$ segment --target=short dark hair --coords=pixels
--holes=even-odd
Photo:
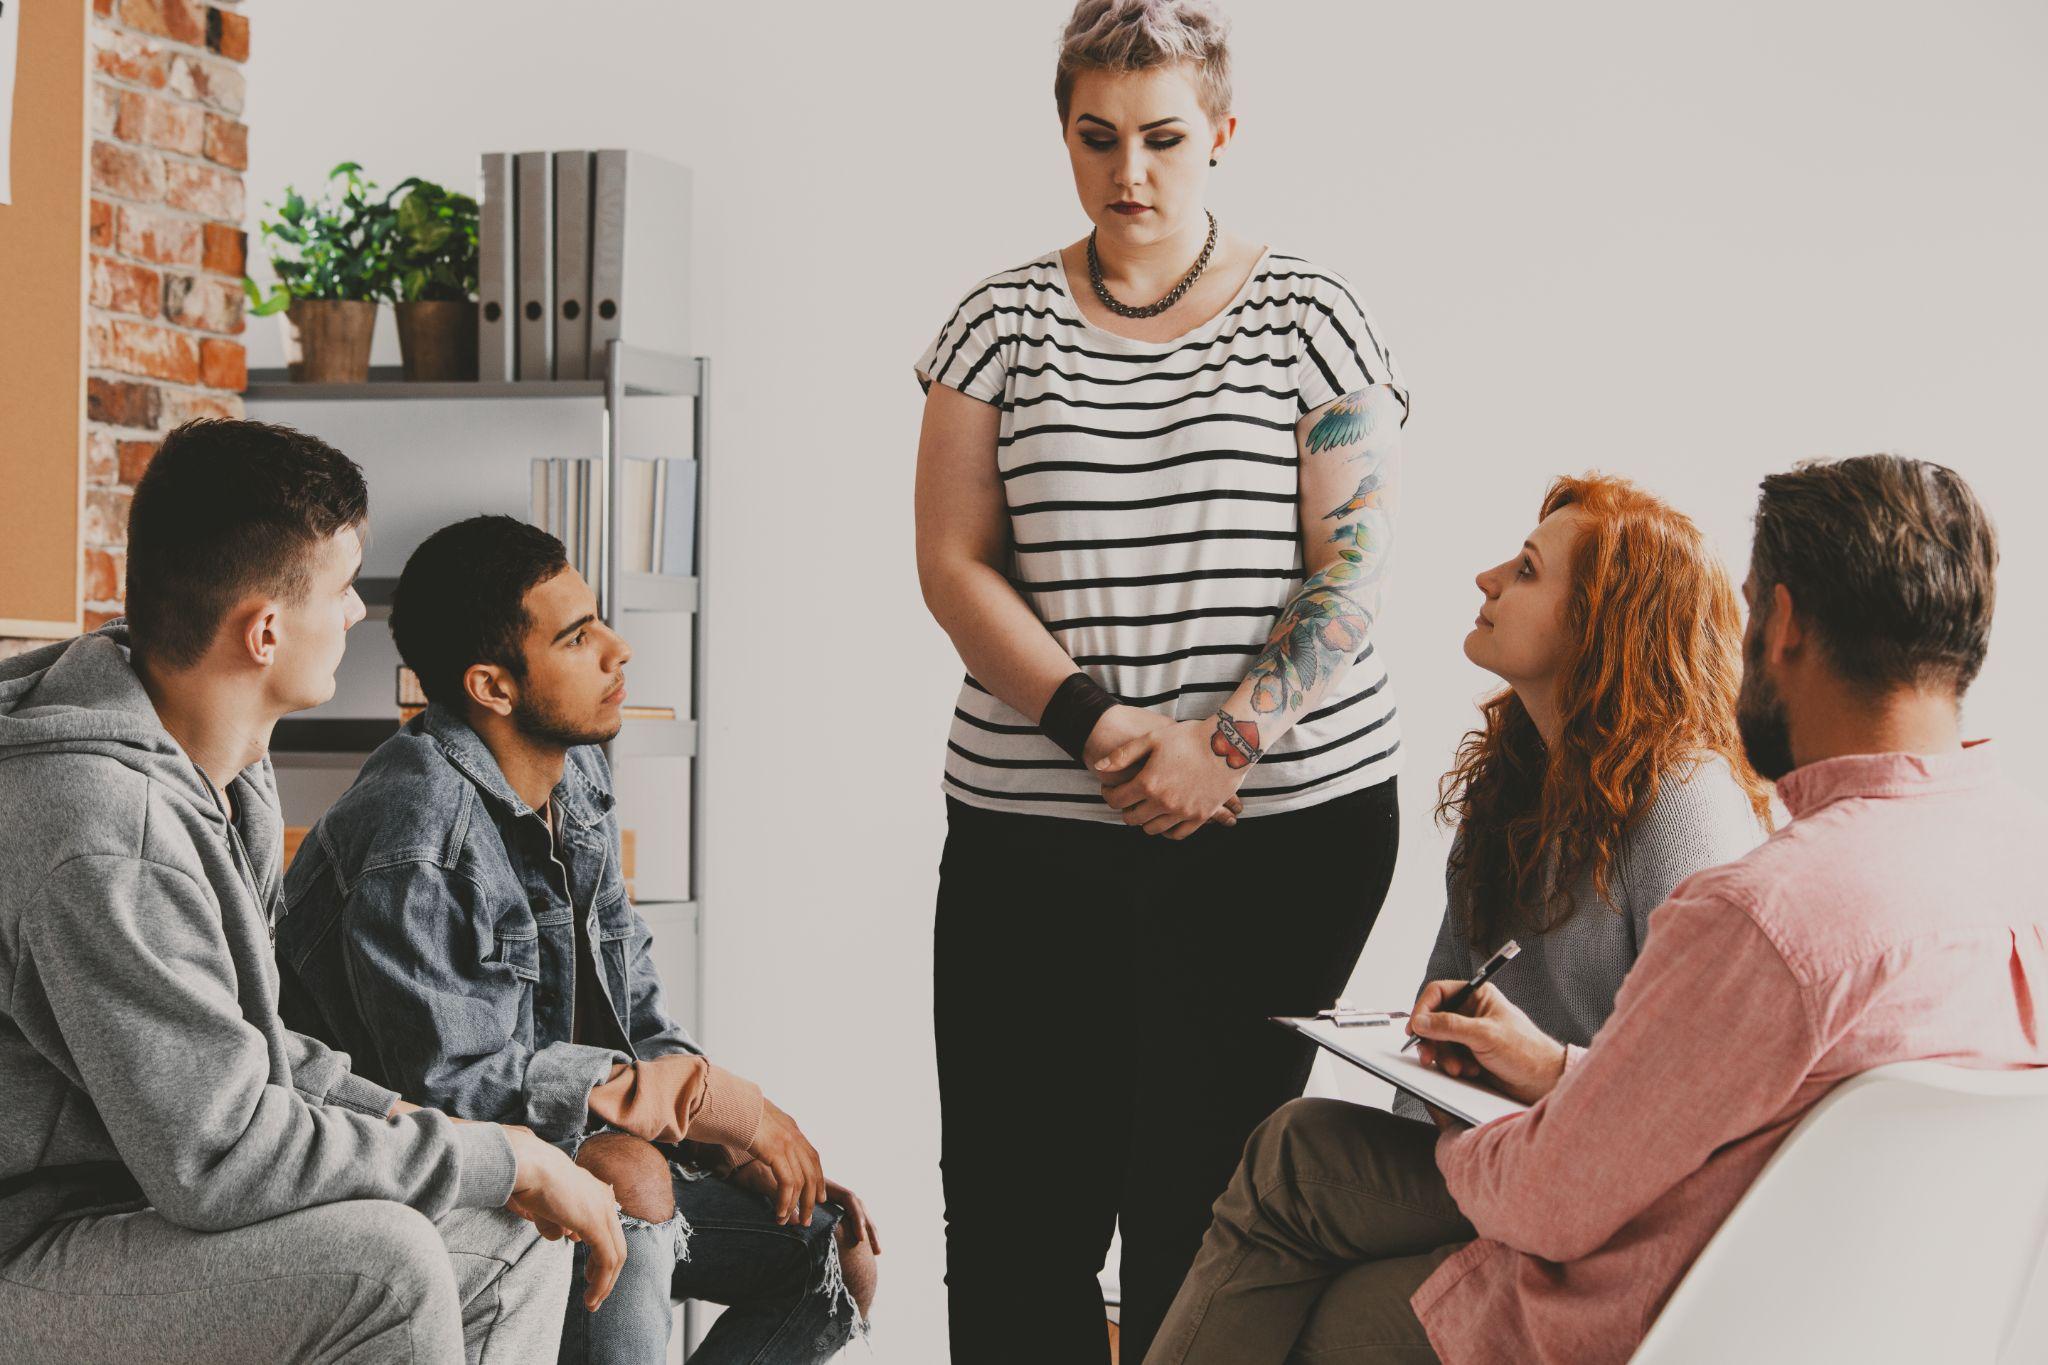
[[[254,590],[274,593],[285,602],[300,602],[309,589],[311,553],[322,541],[367,519],[368,492],[359,466],[325,442],[290,427],[242,420],[208,419],[185,423],[167,435],[135,487],[128,522],[126,613],[132,649],[143,659],[184,667],[201,659],[235,602]]]
[[[1982,667],[1992,623],[1998,553],[1994,526],[1968,484],[1954,470],[1929,462],[1882,454],[1829,461],[1810,461],[1764,480],[1756,511],[1752,563],[1759,604],[1776,584],[1785,584],[1799,613],[1812,623],[1831,664],[1853,686],[1873,693],[1903,687],[1949,687],[1960,698]]]
[[[523,638],[532,623],[523,603],[527,592],[569,567],[562,542],[546,532],[510,516],[485,514],[434,531],[409,557],[393,593],[390,628],[401,659],[414,671],[428,700],[460,709],[464,701],[463,675],[474,664],[489,663],[506,668],[516,679],[525,677]]]

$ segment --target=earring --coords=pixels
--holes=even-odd
[[[1218,160],[1212,157],[1209,161],[1210,167],[1215,168],[1218,164]]]

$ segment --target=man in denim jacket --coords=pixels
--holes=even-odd
[[[794,1122],[750,1083],[708,1061],[666,1009],[647,927],[625,894],[604,743],[620,729],[629,648],[597,618],[591,591],[552,536],[508,517],[478,517],[437,531],[411,556],[393,596],[392,633],[431,704],[370,756],[351,789],[313,826],[289,872],[277,944],[287,1018],[357,1057],[361,1070],[409,1098],[467,1118],[524,1124],[615,1186],[625,1210],[629,1254],[609,1311],[597,1316],[570,1305],[562,1360],[657,1361],[665,1358],[672,1294],[730,1304],[692,1359],[809,1362],[834,1355],[857,1327],[871,1281],[872,1230],[856,1197],[823,1177],[817,1155]]]

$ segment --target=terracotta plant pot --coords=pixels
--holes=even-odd
[[[419,382],[466,382],[479,378],[478,304],[474,301],[418,301],[395,303],[404,380]]]
[[[288,373],[294,382],[325,383],[359,383],[367,380],[377,305],[374,301],[295,299],[280,317],[283,326]]]

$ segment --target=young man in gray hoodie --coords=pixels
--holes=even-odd
[[[591,1247],[586,1302],[602,1302],[626,1254],[611,1189],[522,1128],[452,1122],[350,1072],[349,1058],[280,1024],[271,942],[281,887],[281,818],[266,746],[278,718],[328,699],[347,631],[364,613],[353,589],[368,501],[359,469],[337,451],[297,431],[245,422],[203,422],[172,432],[138,485],[129,520],[128,621],[0,663],[0,1097],[0,1341],[8,1358],[34,1361],[376,1362],[551,1359],[567,1292],[566,1235]]]

